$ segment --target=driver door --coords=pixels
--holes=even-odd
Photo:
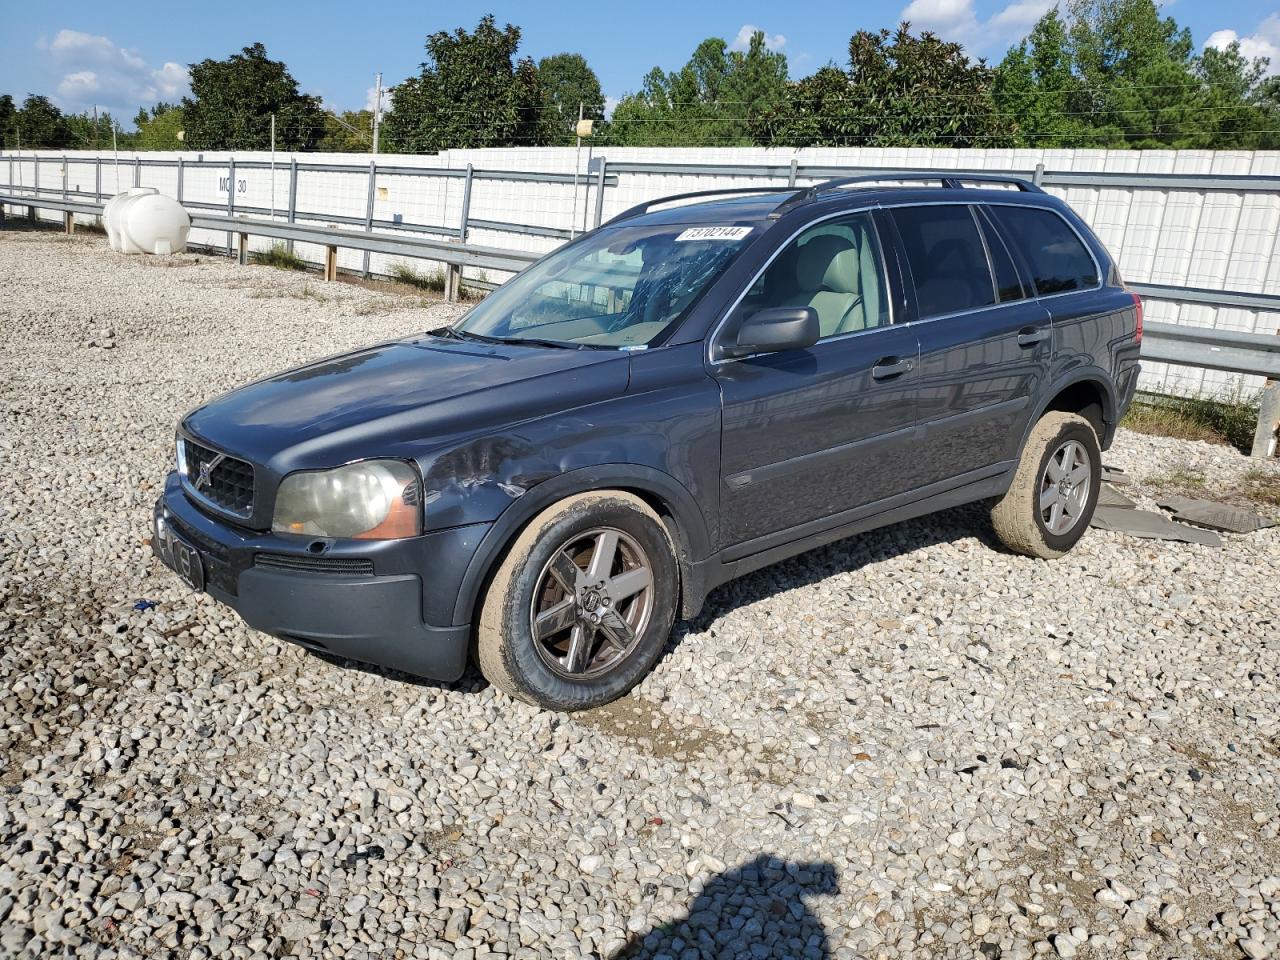
[[[781,249],[755,280],[716,337],[733,337],[744,318],[757,309],[780,306],[811,306],[818,314],[822,337],[812,348],[711,362],[711,375],[719,382],[722,398],[721,545],[740,557],[845,521],[842,515],[914,487],[916,412],[919,347],[913,328],[893,323],[893,306],[902,301],[893,294],[872,214],[861,213],[814,224]]]

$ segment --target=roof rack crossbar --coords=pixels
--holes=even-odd
[[[802,188],[772,185],[772,186],[739,187],[701,190],[660,197],[645,201],[626,210],[610,219],[605,225],[613,224],[646,213],[656,205],[681,200],[723,195],[761,193],[775,193],[802,190]]]
[[[770,218],[777,219],[788,210],[813,200],[822,194],[853,184],[889,181],[939,181],[946,189],[962,189],[965,182],[1011,184],[1023,192],[1044,193],[1041,188],[1025,178],[1012,175],[992,174],[975,174],[959,171],[953,172],[885,171],[880,173],[860,175],[827,180],[800,190],[784,201],[770,213]]]

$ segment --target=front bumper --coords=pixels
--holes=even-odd
[[[465,570],[489,524],[477,524],[395,541],[345,541],[250,531],[210,517],[188,500],[175,473],[170,475],[154,510],[153,552],[165,565],[176,569],[172,550],[166,550],[161,533],[165,526],[199,553],[205,591],[237,612],[250,627],[314,650],[447,682],[460,678],[466,666],[471,625],[452,623],[452,613]]]

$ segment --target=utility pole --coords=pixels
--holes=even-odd
[[[95,151],[97,151],[99,144],[98,113],[97,105],[95,104],[93,108],[93,114],[94,118],[93,122],[94,136],[93,146]]]
[[[573,189],[573,208],[571,218],[571,240],[576,234],[578,191],[581,145],[582,138],[579,134],[576,138],[576,146]],[[584,103],[579,102],[578,120],[579,126],[584,117]],[[575,127],[575,134],[578,134],[578,127]]]
[[[274,220],[275,216],[275,165],[276,115],[272,113],[270,119],[270,160],[271,182],[271,219]]]
[[[382,72],[377,72],[375,80],[375,91],[372,130],[372,154],[377,155],[379,151],[381,114],[382,86]]]

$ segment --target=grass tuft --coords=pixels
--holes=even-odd
[[[1233,446],[1245,454],[1251,449],[1259,407],[1258,398],[1229,397],[1212,399],[1153,395],[1135,401],[1119,426],[1145,434],[1208,442]]]
[[[302,271],[307,270],[307,264],[284,243],[275,243],[268,250],[251,252],[252,263],[289,270]]]
[[[1259,467],[1255,467],[1247,471],[1242,478],[1242,494],[1248,499],[1256,503],[1266,504],[1271,506],[1280,507],[1280,472]]]
[[[445,289],[445,274],[443,270],[437,269],[429,273],[423,273],[406,263],[399,262],[391,265],[391,276],[398,282],[407,286],[433,293],[443,293]]]

